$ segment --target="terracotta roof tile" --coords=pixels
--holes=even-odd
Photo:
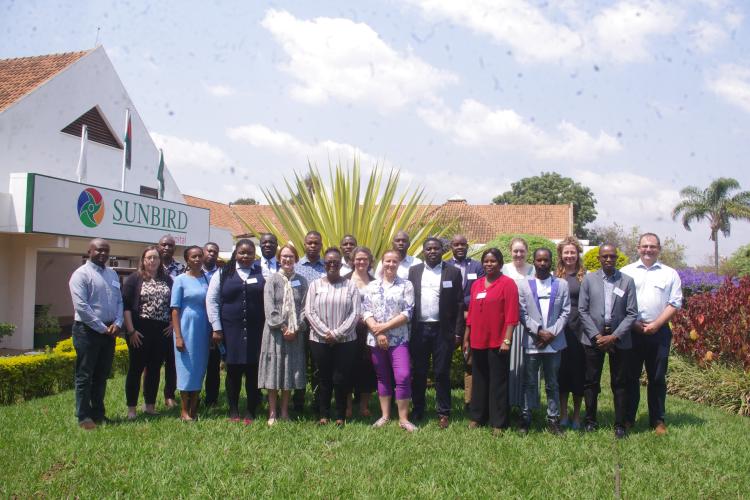
[[[234,215],[229,205],[222,203],[187,195],[183,195],[187,204],[196,207],[209,209],[210,213],[210,224],[214,226],[223,228],[229,230],[234,237],[245,236],[248,232],[241,223]]]
[[[446,221],[456,220],[458,224],[457,230],[463,233],[471,242],[486,243],[501,234],[533,234],[557,240],[572,234],[571,209],[570,205],[470,205],[464,201],[450,201],[440,205],[422,205],[430,217],[438,217]],[[229,229],[235,237],[246,236],[250,233],[245,224],[258,231],[263,231],[262,216],[271,220],[275,225],[281,226],[269,205],[228,205],[185,195],[188,204],[211,209],[210,224]],[[289,238],[283,233],[277,235],[281,242]]]
[[[0,113],[25,96],[91,51],[74,52],[0,60]]]

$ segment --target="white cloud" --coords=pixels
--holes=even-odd
[[[653,38],[672,33],[678,27],[682,14],[680,10],[657,1],[621,1],[592,15],[576,2],[549,3],[557,7],[538,7],[536,2],[521,0],[466,0],[459,2],[452,0],[408,0],[417,6],[430,18],[442,20],[446,19],[490,37],[499,44],[509,46],[518,60],[530,62],[544,62],[562,60],[604,60],[616,62],[631,62],[645,59],[649,53],[649,44]],[[568,23],[559,22],[564,17]]]
[[[272,129],[261,124],[251,124],[243,126],[227,129],[227,136],[233,140],[246,143],[260,149],[264,149],[291,156],[300,159],[309,160],[314,164],[321,166],[327,165],[329,160],[333,163],[340,161],[344,163],[349,162],[356,156],[361,160],[363,167],[379,163],[375,157],[362,151],[354,145],[328,140],[313,142],[305,142],[286,132]]]
[[[666,188],[655,179],[627,172],[607,170],[606,176],[599,172],[581,169],[573,171],[572,177],[593,191],[597,200],[597,209],[600,218],[609,221],[622,222],[621,218],[626,217],[630,223],[645,226],[651,223],[666,221],[671,222],[671,211],[680,199],[679,193],[676,189]]]
[[[750,112],[750,68],[732,64],[721,65],[715,75],[709,78],[708,85],[709,89],[732,104],[737,106],[747,112]]]
[[[208,84],[204,83],[204,87],[208,93],[216,97],[227,97],[235,95],[238,92],[232,87],[227,85],[219,84]]]
[[[247,181],[253,178],[249,169],[235,166],[231,158],[221,149],[203,141],[198,141],[151,132],[151,135],[156,145],[164,151],[166,166],[178,185],[182,193],[221,202],[229,202],[241,197],[252,197],[258,200],[263,200],[262,193],[257,186]]]
[[[700,52],[707,53],[712,51],[727,40],[727,34],[722,26],[705,20],[701,20],[693,25],[689,31],[689,33],[695,46]]]
[[[261,24],[276,38],[289,59],[280,67],[298,81],[291,88],[292,96],[301,101],[314,104],[325,102],[330,99],[337,99],[346,102],[366,102],[384,111],[400,107],[409,102],[431,96],[439,88],[458,81],[456,76],[425,63],[410,52],[398,53],[381,39],[377,33],[367,25],[342,18],[319,17],[312,20],[301,20],[286,12],[271,9],[267,12]]]
[[[420,108],[418,113],[428,126],[443,133],[450,135],[456,143],[468,147],[477,146],[494,147],[501,150],[518,151],[537,158],[543,159],[592,160],[604,154],[619,151],[621,146],[617,139],[602,131],[595,137],[566,121],[559,122],[554,133],[546,132],[510,109],[492,109],[477,101],[468,99],[463,101],[459,111],[455,112],[443,105],[439,105],[433,108]]]

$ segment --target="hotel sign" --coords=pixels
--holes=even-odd
[[[119,191],[102,188],[37,174],[28,174],[26,190],[25,233],[44,233],[150,243],[155,243],[165,234],[171,234],[178,245],[202,245],[209,240],[209,210]]]

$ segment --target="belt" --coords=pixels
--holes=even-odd
[[[83,326],[83,327],[93,331],[96,331],[85,323],[77,320],[73,323],[77,325]],[[107,327],[111,326],[114,322],[115,321],[110,321],[108,322],[104,322],[105,326]]]

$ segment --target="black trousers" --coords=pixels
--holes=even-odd
[[[226,375],[225,386],[230,413],[237,413],[239,408],[239,398],[243,375],[245,378],[245,390],[247,398],[247,413],[253,418],[255,418],[256,410],[261,398],[261,392],[258,388],[258,363],[253,364],[230,364],[226,365]]]
[[[610,373],[610,381],[613,394],[615,415],[615,426],[624,426],[627,408],[627,391],[629,364],[632,349],[623,349],[615,348],[613,352],[609,353]],[[601,390],[600,383],[604,360],[606,353],[594,347],[584,345],[585,366],[584,397],[586,405],[585,422],[597,424],[598,396]]]
[[[177,380],[176,374],[173,333],[168,336],[162,335],[162,351],[163,355],[165,376],[164,395],[164,399],[175,399],[175,395]]]
[[[220,385],[220,368],[221,356],[218,347],[213,346],[209,351],[207,369],[205,379],[205,405],[209,406],[217,403]]]
[[[133,318],[135,329],[142,334],[141,346],[136,348],[128,341],[129,365],[125,383],[126,402],[127,406],[132,407],[137,405],[141,384],[141,378],[143,374],[143,391],[145,404],[152,405],[156,403],[156,397],[160,380],[160,367],[163,359],[162,346],[163,331],[168,323],[149,319]]]
[[[667,390],[666,378],[668,367],[668,358],[672,335],[671,329],[666,325],[653,335],[645,335],[633,333],[633,347],[630,362],[628,390],[628,402],[627,421],[634,423],[635,421],[640,399],[640,377],[645,364],[648,381],[647,393],[649,416],[649,422],[652,427],[665,420],[665,405]]]
[[[472,349],[472,391],[470,407],[471,419],[481,424],[487,423],[494,428],[507,428],[509,424],[509,415],[510,407],[508,397],[508,384],[510,365],[510,351],[501,351],[497,349]]]
[[[353,383],[352,374],[358,353],[358,346],[356,340],[333,344],[310,342],[311,353],[318,369],[319,385],[319,417],[328,419],[330,415],[332,392],[335,396],[336,419],[345,419],[347,396],[352,390]]]
[[[436,393],[436,406],[437,414],[441,416],[449,416],[451,407],[450,376],[451,358],[455,345],[454,337],[446,338],[440,334],[440,326],[438,322],[430,323],[418,322],[409,340],[409,348],[412,364],[412,400],[415,413],[423,414],[426,406],[425,397],[430,357],[432,357],[433,371]]]
[[[104,400],[107,380],[110,374],[114,357],[115,343],[114,337],[97,332],[81,322],[76,321],[72,328],[73,345],[76,352],[75,377],[75,393],[76,413],[79,422],[88,419],[98,422],[102,421],[105,416]]]

